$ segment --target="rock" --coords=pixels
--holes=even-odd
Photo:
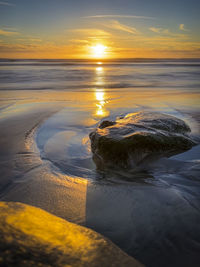
[[[115,122],[106,120],[102,122],[99,126],[100,129],[103,129],[109,126],[115,125],[117,123]]]
[[[109,240],[105,239],[99,234],[91,230],[66,221],[65,220],[50,214],[38,208],[19,203],[9,202],[0,202],[0,266],[54,266],[58,267],[63,266],[109,266],[125,266],[123,267],[133,266],[137,267],[144,266],[122,251]]]
[[[98,169],[103,169],[109,167],[132,168],[140,164],[147,159],[155,159],[162,156],[167,157],[180,153],[189,149],[197,143],[187,135],[190,131],[190,128],[184,121],[172,116],[155,112],[140,111],[142,112],[133,113],[129,114],[124,117],[118,118],[115,122],[111,121],[103,121],[96,130],[91,133],[90,132],[91,148],[93,155],[93,159]]]

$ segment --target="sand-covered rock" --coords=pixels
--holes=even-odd
[[[142,112],[132,113],[120,118],[116,119],[116,121],[103,121],[96,130],[90,133],[91,146],[94,161],[99,169],[103,169],[106,167],[112,167],[114,166],[122,168],[131,168],[141,163],[146,159],[151,159],[163,156],[168,157],[187,150],[191,148],[196,143],[188,135],[190,129],[188,125],[182,120],[172,116],[156,112],[140,111]]]
[[[102,236],[91,230],[66,221],[42,210],[38,208],[19,203],[9,202],[0,202],[0,266],[80,266],[127,266],[143,266],[134,259],[130,257],[122,251],[110,241],[103,238]]]

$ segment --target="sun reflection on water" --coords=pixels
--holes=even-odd
[[[109,111],[105,109],[105,105],[106,103],[105,98],[105,94],[103,90],[96,90],[95,94],[96,100],[99,102],[97,103],[96,104],[96,115],[104,117],[102,116],[106,116],[109,115]]]
[[[103,71],[103,67],[97,67],[96,70],[97,73],[102,73]]]
[[[97,91],[96,94],[96,100],[101,101],[99,102],[104,102],[104,92],[100,91],[101,92]]]
[[[96,113],[95,113],[97,116],[104,117],[108,115],[109,115],[109,111],[105,109],[105,106],[107,102],[106,99],[104,89],[95,89],[95,100],[97,101],[96,106]],[[95,68],[96,76],[96,85],[104,87],[105,84],[104,79],[104,68],[101,66]],[[96,64],[101,65],[102,65],[102,62],[99,62]]]

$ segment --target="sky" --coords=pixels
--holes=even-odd
[[[0,2],[0,58],[78,58],[134,58],[200,58],[200,20],[199,16],[200,10],[200,0],[170,0],[166,1],[160,0],[72,0],[4,0]],[[103,48],[103,51],[96,53],[99,48]]]

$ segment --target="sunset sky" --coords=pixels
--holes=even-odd
[[[199,29],[200,23],[199,15],[200,9],[200,0],[170,0],[166,1],[156,0],[102,0],[98,1],[94,0],[14,0],[6,1],[0,1],[0,57],[3,58],[155,58],[181,58],[185,57],[192,58],[200,57],[200,33]]]

